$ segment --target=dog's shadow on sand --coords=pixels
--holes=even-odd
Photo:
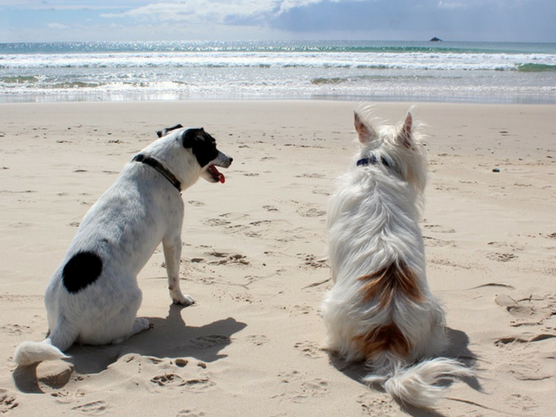
[[[447,328],[447,334],[450,342],[446,350],[442,356],[445,357],[458,360],[463,364],[470,368],[474,368],[477,358],[469,349],[469,339],[466,333],[458,330]],[[330,360],[333,366],[350,378],[361,383],[364,377],[372,373],[372,369],[367,368],[363,363],[357,364],[347,364],[340,358],[330,355]],[[422,409],[407,405],[397,401],[404,412],[415,417],[445,417],[444,415],[432,409]],[[458,379],[464,382],[472,388],[480,392],[483,391],[479,381],[476,377],[462,377]],[[438,385],[444,387],[448,387],[453,384],[453,380],[447,378],[441,380]],[[379,385],[372,385],[371,388],[380,392],[385,392]]]
[[[232,343],[232,336],[246,327],[247,325],[232,318],[223,319],[199,327],[187,326],[182,317],[182,310],[187,307],[171,304],[166,318],[147,317],[151,324],[151,329],[135,335],[119,344],[100,346],[73,345],[66,353],[71,357],[66,361],[73,365],[73,372],[82,375],[101,373],[123,356],[131,354],[160,359],[194,358],[200,361],[208,363],[213,362],[225,357],[221,352],[224,348]],[[20,391],[27,393],[43,393],[38,383],[37,370],[38,364],[20,367],[15,370],[13,376],[15,384]],[[66,377],[60,375],[57,379],[56,384],[60,389],[69,381],[70,371]]]

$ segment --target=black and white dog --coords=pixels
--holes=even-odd
[[[188,306],[194,302],[190,296],[182,294],[179,283],[179,271],[181,251],[181,234],[184,210],[181,191],[191,186],[201,177],[210,182],[224,182],[224,177],[215,166],[226,168],[232,163],[232,158],[217,150],[215,139],[201,128],[183,128],[179,125],[157,132],[160,138],[144,149],[127,164],[113,185],[105,192],[84,217],[63,261],[54,274],[46,290],[45,299],[50,335],[42,342],[24,342],[17,349],[13,360],[21,366],[43,361],[67,357],[63,354],[74,342],[95,345],[117,343],[150,327],[148,319],[135,317],[143,298],[137,283],[137,275],[147,262],[158,245],[162,241],[168,278],[170,295],[174,303]]]

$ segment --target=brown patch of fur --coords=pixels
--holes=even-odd
[[[370,274],[357,278],[365,283],[361,289],[364,302],[369,302],[378,297],[378,305],[380,309],[384,309],[390,305],[396,293],[402,295],[415,302],[421,302],[423,299],[422,291],[418,284],[418,280],[416,274],[403,262],[394,261],[390,264]]]
[[[368,361],[378,354],[385,351],[390,352],[399,357],[404,358],[408,357],[412,350],[412,345],[404,335],[400,329],[395,323],[393,323],[378,327],[363,335],[355,336],[353,340],[359,350]]]

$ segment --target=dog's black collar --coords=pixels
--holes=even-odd
[[[357,166],[361,166],[376,165],[380,162],[386,167],[392,169],[393,169],[392,165],[389,162],[384,156],[381,156],[380,159],[375,156],[376,155],[372,155],[368,158],[363,158],[358,160],[357,162]]]
[[[181,192],[181,183],[174,174],[165,167],[157,160],[151,157],[142,154],[138,154],[131,160],[134,162],[140,162],[148,165],[153,168],[165,177],[177,190]]]

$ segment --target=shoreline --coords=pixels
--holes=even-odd
[[[234,415],[249,417],[288,415],[408,416],[386,395],[359,382],[367,371],[359,367],[343,368],[319,348],[325,336],[319,313],[320,302],[330,283],[326,260],[326,206],[333,179],[348,170],[355,148],[353,112],[361,103],[323,100],[206,100],[161,102],[0,103],[0,181],[0,247],[4,255],[0,270],[0,352],[0,409],[10,416],[108,413],[125,417],[152,415],[153,411],[179,417]],[[553,105],[371,102],[376,119],[397,123],[410,108],[426,137],[429,171],[423,220],[420,225],[425,239],[428,279],[431,290],[443,301],[452,343],[447,354],[475,367],[479,385],[456,381],[434,412],[440,415],[484,414],[486,408],[494,415],[520,413],[528,417],[545,417],[556,407],[552,394],[556,367],[552,357],[556,347],[556,294],[554,290],[556,226],[552,220],[556,211],[556,130]],[[185,208],[181,273],[182,289],[197,300],[196,306],[180,309],[170,304],[160,248],[137,277],[144,297],[139,315],[149,319],[155,327],[120,344],[100,347],[74,346],[68,351],[71,360],[43,363],[31,370],[16,370],[11,358],[17,344],[27,340],[42,341],[47,327],[43,296],[47,282],[64,254],[84,214],[138,151],[156,139],[156,130],[179,123],[203,128],[217,139],[220,149],[234,158],[223,185],[200,181],[182,194]]]
[[[23,104],[74,103],[127,103],[150,102],[157,103],[219,101],[227,102],[246,101],[328,101],[353,102],[402,103],[439,104],[443,103],[456,104],[515,105],[556,105],[556,97],[539,99],[525,95],[508,97],[494,96],[477,96],[441,97],[416,95],[418,96],[371,96],[351,94],[339,95],[321,95],[317,94],[310,97],[302,96],[297,97],[289,95],[281,97],[269,95],[261,96],[223,97],[201,97],[189,98],[187,94],[166,98],[159,98],[168,94],[162,93],[135,93],[122,98],[126,94],[116,93],[106,93],[97,92],[93,93],[79,94],[72,93],[73,97],[69,97],[69,94],[62,94],[56,98],[52,98],[39,95],[28,97],[20,95],[8,95],[0,96],[0,104]],[[106,98],[108,97],[121,97],[119,98]]]

